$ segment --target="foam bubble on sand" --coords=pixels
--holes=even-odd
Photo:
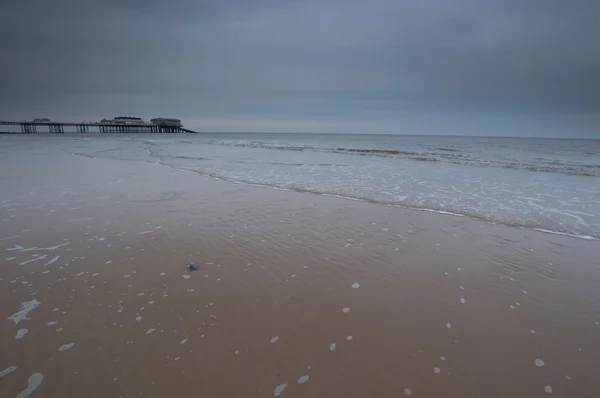
[[[269,340],[271,341],[269,342],[273,343],[277,342],[279,338],[279,336],[275,336]]]
[[[175,357],[174,360],[176,361],[180,360],[180,357]]]
[[[329,347],[330,351],[334,351],[336,347],[336,343],[333,343],[329,345]]]
[[[447,322],[446,324],[446,328],[450,329],[452,326],[450,322]]]
[[[151,301],[147,304],[151,305],[154,304],[154,301]]]
[[[39,306],[40,302],[35,299],[28,302],[21,302],[21,308],[18,312],[7,318],[11,320],[16,324],[23,320],[30,320],[27,317],[28,313]]]
[[[165,273],[163,272],[159,274],[161,275],[159,276],[165,276]]]
[[[440,374],[441,371],[439,367],[434,367],[433,370],[435,374]]]
[[[530,330],[531,335],[532,334],[535,334],[535,331],[534,330]]]
[[[181,276],[185,279],[188,279],[192,277],[189,275],[183,275]]]
[[[351,285],[352,287],[352,288],[356,289],[360,287],[360,284],[359,283],[355,283]]]
[[[280,396],[283,391],[284,391],[287,386],[287,383],[284,383],[277,386],[274,391],[274,396],[276,397]]]
[[[61,256],[55,256],[46,263],[43,265],[45,266],[49,265],[57,261],[60,257]]]
[[[346,307],[341,310],[345,313],[349,313],[350,312],[350,308]]]
[[[43,379],[43,375],[40,373],[36,373],[32,375],[31,375],[28,380],[28,387],[17,396],[17,398],[28,398],[34,391],[42,383]]]
[[[445,356],[441,356],[440,359],[441,361],[445,361],[446,359],[446,357]]]
[[[66,343],[68,344],[64,344],[58,348],[58,351],[61,352],[69,349],[73,347],[74,345],[74,343]]]
[[[1,371],[0,372],[0,378],[5,376],[9,374],[18,369],[16,366],[11,366]]]
[[[138,316],[134,319],[136,319],[137,322],[138,320],[138,322],[142,320],[142,316]]]
[[[538,358],[534,360],[534,362],[537,367],[542,367],[546,364],[545,363],[542,359]]]
[[[408,396],[412,395],[412,390],[409,388],[405,388],[404,390],[404,394]]]
[[[351,341],[353,338],[353,336],[349,335],[347,337],[346,335],[346,340],[349,341]]]
[[[552,387],[550,385],[546,385],[544,388],[544,391],[547,393],[551,394],[553,391]]]
[[[110,264],[111,262],[112,264],[112,260],[108,260],[110,261],[106,261],[105,264],[106,265]]]
[[[16,333],[15,339],[21,339],[28,333],[28,329],[24,328],[17,330],[17,335]]]
[[[57,327],[56,332],[60,332],[64,330],[63,328],[58,328]]]
[[[145,334],[148,335],[152,334],[156,329],[155,328],[151,328],[147,330],[146,330]]]
[[[466,302],[465,298],[461,297],[459,300],[461,304],[465,304]]]
[[[189,340],[187,338],[182,340],[181,339],[180,344],[184,344]]]
[[[300,384],[302,384],[308,381],[309,379],[309,375],[306,375],[299,377],[297,381]]]
[[[16,259],[16,257],[7,257],[6,260],[10,261]]]
[[[49,321],[47,324],[47,326],[51,326],[57,323],[57,321]]]
[[[240,351],[239,350],[235,350],[234,353],[234,355],[238,355]]]

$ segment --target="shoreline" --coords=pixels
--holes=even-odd
[[[594,397],[600,394],[600,372],[597,368],[600,297],[596,242],[497,225],[476,220],[309,193],[268,190],[178,171],[166,165],[67,155],[60,148],[15,155],[0,173],[3,190],[0,205],[0,315],[0,350],[5,354],[0,369],[18,368],[0,379],[0,396],[15,396],[26,388],[29,377],[39,373],[44,379],[31,396],[140,396],[187,395],[273,397],[278,386],[288,384],[281,397],[316,395],[398,397],[408,389],[418,397],[451,396],[473,397],[544,396],[549,385],[557,397]],[[40,302],[16,324],[9,319],[31,301]],[[198,271],[187,272],[188,263],[198,264]]]

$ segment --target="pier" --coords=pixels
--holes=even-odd
[[[19,122],[15,121],[0,121],[0,126],[20,126],[20,133],[27,134],[38,134],[42,133],[59,134],[65,134],[65,128],[75,133],[195,133],[197,132],[183,128],[179,119],[153,119],[150,123],[144,122],[138,118],[130,118],[135,120],[132,122],[119,120],[127,118],[116,118],[113,120],[104,120],[100,122],[85,122],[77,123],[48,121],[49,119]],[[16,130],[15,134],[19,134]]]

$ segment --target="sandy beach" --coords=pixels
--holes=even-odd
[[[486,223],[472,219],[325,196],[234,184],[152,163],[68,154],[52,146],[45,150],[16,145],[0,156],[0,349],[0,397],[15,397],[29,388],[32,397],[272,397],[549,397],[600,397],[600,301],[599,242]],[[199,267],[195,272],[186,268],[191,262]]]

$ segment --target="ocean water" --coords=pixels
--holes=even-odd
[[[145,161],[235,182],[274,188],[325,194],[378,203],[454,214],[512,226],[535,229],[587,238],[600,238],[600,140],[577,140],[421,136],[297,134],[221,134],[161,135],[115,135],[62,138],[72,143],[63,147],[71,153],[88,156]]]

